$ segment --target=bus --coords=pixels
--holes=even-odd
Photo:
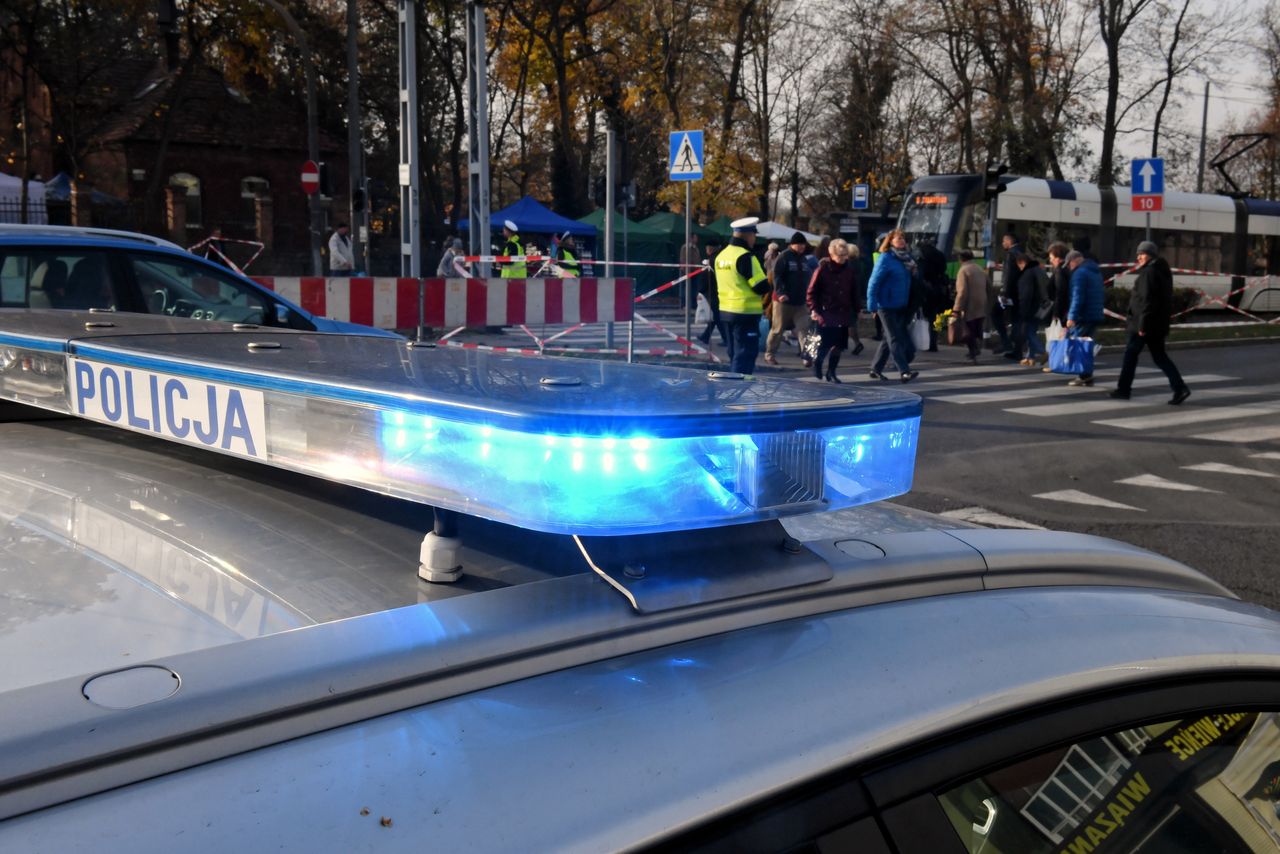
[[[1002,175],[1003,191],[998,197],[995,223],[988,224],[988,201],[984,196],[984,176],[976,174],[927,175],[912,182],[905,195],[898,223],[913,243],[932,242],[953,262],[959,250],[968,249],[978,258],[996,259],[1001,235],[1013,230],[1030,253],[1043,260],[1047,246],[1056,239],[1071,245],[1086,237],[1094,255],[1104,264],[1107,276],[1119,273],[1114,283],[1128,287],[1134,276],[1122,274],[1135,257],[1138,244],[1146,238],[1146,214],[1132,210],[1129,187],[1100,188],[1092,184]],[[1222,195],[1168,192],[1163,196],[1163,210],[1151,213],[1151,237],[1175,272],[1176,287],[1193,287],[1203,293],[1199,308],[1225,308],[1224,303],[1247,312],[1280,311],[1280,202],[1260,199],[1240,199]]]

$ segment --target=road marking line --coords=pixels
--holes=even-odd
[[[1139,395],[1127,401],[1107,398],[1100,400],[1082,400],[1004,409],[1009,413],[1042,417],[1054,417],[1129,409],[1135,409],[1139,407],[1167,403],[1168,392]],[[1280,392],[1280,384],[1276,386],[1198,389],[1194,393],[1196,401],[1242,397]],[[1211,438],[1208,436],[1198,436],[1194,438]]]
[[[1280,460],[1280,452],[1263,452],[1249,455],[1253,458],[1272,460]]]
[[[1272,478],[1280,477],[1276,474],[1259,470],[1245,468],[1223,463],[1204,463],[1181,467],[1187,470],[1250,476]]]
[[[941,516],[991,527],[1000,528],[1011,528],[1033,530],[1047,530],[1042,526],[1038,525],[994,512],[982,507],[976,506],[941,512]]]
[[[933,380],[933,372],[924,366],[920,375],[928,378],[927,382],[915,383],[921,388],[951,392],[958,388],[968,388],[987,389],[1004,387],[1004,385],[1035,385],[1042,388],[1066,388],[1066,382],[1071,378],[1070,374],[1047,374],[1042,371],[1028,371],[1018,374],[1004,372],[987,376],[972,376],[968,379],[949,379]],[[1109,370],[1097,370],[1093,372],[1094,380],[1103,376],[1120,376],[1120,370],[1113,367]]]
[[[1145,474],[1115,481],[1119,484],[1163,489],[1175,491],[1219,493],[1219,491],[1198,486],[1169,480],[1153,474]]]
[[[1088,395],[1077,387],[1070,386],[1064,381],[1051,385],[1041,385],[1031,388],[1024,388],[987,393],[942,395],[929,395],[930,401],[942,401],[960,404],[993,403],[1024,398],[1045,397],[1054,397],[1068,395]],[[1184,378],[1189,383],[1204,383],[1236,380],[1239,378],[1213,374],[1197,374]],[[1153,387],[1168,383],[1164,376],[1136,380],[1133,387]],[[1117,372],[1097,372],[1094,376],[1096,388],[1100,379],[1106,380],[1106,376]]]
[[[1280,426],[1258,427],[1254,426],[1198,435],[1192,438],[1237,443],[1245,443],[1266,441],[1274,439],[1280,439]]]
[[[1039,494],[1032,496],[1040,499],[1116,509],[1132,510],[1138,512],[1147,512],[1143,509],[1099,497],[1077,490],[1061,490],[1052,492]]]
[[[1106,420],[1098,420],[1091,422],[1098,425],[1117,427],[1122,429],[1139,430],[1185,425],[1218,420],[1256,417],[1280,412],[1280,404],[1253,404],[1240,406],[1199,409],[1193,408],[1165,414]]]

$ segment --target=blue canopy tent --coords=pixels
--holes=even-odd
[[[491,231],[499,232],[505,220],[509,219],[517,225],[522,236],[527,235],[546,235],[549,239],[543,242],[542,249],[548,249],[551,235],[559,236],[567,231],[577,239],[588,240],[594,245],[597,231],[594,226],[581,223],[555,213],[531,197],[527,196],[509,206],[490,214]],[[469,232],[469,220],[463,219],[458,222],[458,229],[462,232]]]
[[[45,184],[47,200],[66,201],[70,200],[71,178],[66,172],[60,172]],[[89,194],[90,203],[94,205],[122,206],[126,204],[125,200],[96,190],[91,190]]]

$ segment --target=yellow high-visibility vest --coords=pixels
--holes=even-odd
[[[753,291],[752,287],[766,280],[766,275],[757,258],[747,248],[731,244],[717,255],[714,263],[720,311],[741,314],[762,314],[762,294]],[[738,259],[744,254],[752,254],[752,276],[748,279],[739,274],[737,268]]]
[[[527,278],[527,264],[523,262],[511,262],[503,265],[499,276],[503,278]],[[511,256],[523,256],[525,251],[518,235],[511,235],[504,247],[504,254]]]

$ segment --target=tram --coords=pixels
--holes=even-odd
[[[1131,192],[1129,187],[1100,188],[1092,184],[1002,175],[1003,192],[997,197],[996,219],[988,232],[988,200],[984,196],[984,177],[975,173],[924,176],[913,181],[905,195],[898,223],[914,243],[931,241],[953,261],[962,248],[981,258],[989,248],[998,252],[1000,236],[1014,230],[1031,253],[1044,260],[1046,246],[1058,239],[1070,245],[1085,237],[1102,264],[1133,263],[1138,243],[1146,238],[1146,214],[1131,210]],[[1168,192],[1163,196],[1163,210],[1151,214],[1151,235],[1175,273],[1175,286],[1202,290],[1201,308],[1226,308],[1223,302],[1246,311],[1280,311],[1280,201],[1240,199],[1222,195]],[[1126,287],[1134,277],[1120,274],[1115,284]],[[1124,266],[1113,266],[1107,273],[1122,273]]]

